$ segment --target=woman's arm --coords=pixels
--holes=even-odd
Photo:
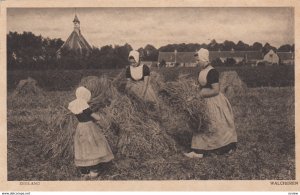
[[[92,113],[91,116],[92,117],[97,121],[99,121],[101,118],[98,114],[94,113]]]
[[[142,97],[145,97],[146,92],[150,81],[150,77],[148,76],[144,76],[144,81],[143,90]]]
[[[212,97],[218,95],[220,91],[220,87],[219,83],[214,83],[210,86],[212,86],[212,88],[202,88],[200,92],[200,96],[205,98]]]

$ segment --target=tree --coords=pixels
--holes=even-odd
[[[225,66],[235,66],[236,64],[236,60],[233,58],[227,58],[224,63]]]
[[[257,51],[262,51],[263,45],[261,43],[255,42],[252,46],[252,50]]]
[[[236,47],[234,46],[236,46],[234,42],[226,40],[223,42],[223,51],[230,51]]]
[[[222,50],[223,49],[223,45],[218,43],[217,42],[214,38],[207,46],[207,49],[210,51],[215,51]]]
[[[278,48],[278,52],[291,52],[293,49],[291,45],[287,44],[283,45]]]
[[[224,64],[221,60],[220,58],[217,58],[213,60],[212,59],[212,63],[211,61],[212,65],[217,66],[223,66]]]
[[[41,35],[37,36],[30,32],[24,32],[20,34],[16,32],[9,32],[7,36],[7,54],[8,68],[9,70],[14,69],[50,69],[56,68],[57,63],[56,58],[56,51],[60,48],[63,43],[62,39],[57,39],[43,38]]]
[[[277,50],[277,49],[269,44],[270,43],[266,43],[262,49],[262,51],[263,55],[267,54],[270,50],[273,50],[275,53]]]
[[[158,53],[159,53],[157,49],[153,46],[149,44],[145,46],[143,50],[144,54],[143,58],[145,58],[142,60],[147,61],[157,61],[158,59]]]
[[[248,51],[250,47],[249,45],[244,43],[245,42],[240,41],[235,45],[234,50],[239,51]]]

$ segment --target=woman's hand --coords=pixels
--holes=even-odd
[[[219,83],[214,83],[213,85],[212,83],[212,88],[205,88],[201,89],[200,94],[199,92],[200,96],[202,96],[204,98],[212,97],[218,95],[220,90],[220,88]]]

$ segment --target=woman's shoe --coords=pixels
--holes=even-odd
[[[184,153],[184,155],[190,158],[203,158],[203,154],[199,154],[194,152],[190,152],[188,153]]]
[[[99,176],[99,172],[94,171],[90,171],[89,175],[91,179],[95,179],[96,178]]]

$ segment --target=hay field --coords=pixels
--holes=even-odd
[[[246,92],[229,98],[233,107],[239,143],[237,151],[231,155],[215,156],[195,160],[187,158],[181,153],[189,149],[192,132],[182,127],[176,127],[160,130],[164,123],[154,116],[147,120],[147,126],[155,135],[149,134],[141,129],[128,126],[122,135],[122,127],[114,123],[110,124],[105,133],[117,156],[114,161],[103,166],[101,174],[97,180],[216,180],[234,180],[295,179],[295,146],[294,105],[294,87],[274,88],[268,87],[264,88],[248,88]],[[8,180],[80,180],[79,171],[75,168],[70,151],[72,140],[72,133],[62,132],[71,121],[72,117],[66,117],[67,113],[66,106],[74,97],[73,91],[47,91],[42,94],[15,96],[11,91],[8,95],[8,133]],[[160,144],[154,147],[149,140]],[[59,151],[59,155],[55,156],[55,149]],[[137,112],[141,114],[142,110],[126,112]],[[64,135],[62,140],[56,135]],[[151,151],[149,154],[138,151]],[[130,146],[129,148],[124,147],[124,144]],[[127,117],[127,114],[119,117]],[[135,120],[134,116],[129,120]],[[134,121],[136,124],[142,121]],[[121,144],[119,139],[124,140]],[[153,127],[158,128],[153,131]],[[152,113],[143,113],[147,115]]]

